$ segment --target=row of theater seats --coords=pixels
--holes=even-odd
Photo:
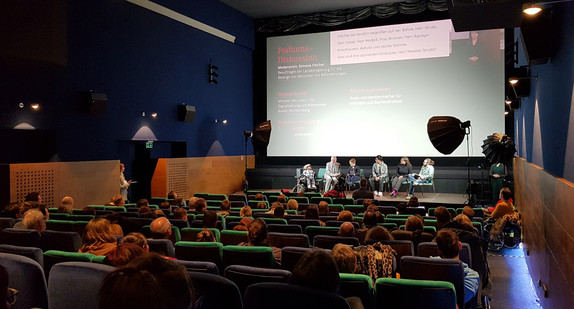
[[[292,308],[296,306],[300,308],[349,308],[343,297],[359,297],[367,309],[382,308],[456,308],[458,295],[464,292],[462,280],[462,266],[459,261],[434,259],[415,257],[405,257],[401,260],[411,271],[405,269],[403,278],[419,278],[409,279],[380,278],[374,285],[369,276],[354,274],[340,274],[341,281],[338,295],[320,290],[306,288],[287,283],[291,275],[291,271],[280,269],[273,269],[239,265],[228,266],[221,276],[212,262],[173,261],[186,267],[197,295],[202,295],[199,308]],[[49,278],[46,282],[43,270],[38,263],[29,258],[13,254],[0,253],[0,264],[7,268],[10,280],[10,287],[17,289],[21,295],[12,308],[76,308],[80,303],[84,309],[97,308],[97,292],[105,275],[113,270],[112,266],[87,262],[62,262],[54,265],[49,271]],[[455,282],[436,281],[437,276]]]

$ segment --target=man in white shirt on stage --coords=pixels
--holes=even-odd
[[[333,189],[338,180],[337,179],[340,175],[340,165],[337,161],[337,157],[332,155],[331,160],[331,161],[326,164],[326,171],[324,175],[325,183],[325,188],[324,192],[327,192]]]

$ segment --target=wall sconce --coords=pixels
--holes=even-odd
[[[40,105],[38,103],[34,103],[30,105],[32,109],[32,110],[36,111],[40,109]]]
[[[158,114],[155,112],[154,111],[151,115],[152,118],[155,119],[157,118]]]
[[[532,78],[536,80],[538,79],[538,75],[537,74],[533,76],[521,77],[510,77],[508,80],[508,81],[511,85],[515,85],[519,83],[520,80],[530,79]]]
[[[541,12],[543,8],[555,3],[568,2],[572,0],[559,0],[557,1],[540,2],[534,3],[532,2],[523,4],[522,8],[524,13],[528,15],[533,16]]]

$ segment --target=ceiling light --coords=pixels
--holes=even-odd
[[[39,110],[40,106],[38,103],[33,103],[32,105],[31,103],[31,108],[34,110]]]
[[[531,4],[526,3],[528,4],[524,4],[523,8],[523,12],[526,14],[531,15],[535,15],[542,11],[542,8],[539,6],[535,4],[529,3]]]

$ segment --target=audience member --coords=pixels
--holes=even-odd
[[[272,203],[270,208],[269,209],[266,213],[271,214],[273,214],[275,209],[275,208],[279,207],[283,207],[283,203],[282,205],[281,203],[276,201]]]
[[[186,209],[181,207],[182,208],[178,208],[173,211],[173,218],[177,220],[187,220],[187,211]]]
[[[424,222],[423,218],[418,215],[413,215],[408,217],[405,225],[405,230],[392,230],[391,235],[397,240],[409,240],[413,242],[414,249],[416,254],[418,250],[418,244],[422,242],[428,242],[433,240],[434,236],[429,233],[423,232]]]
[[[258,193],[254,196],[253,200],[263,201],[267,201],[266,200],[265,194],[264,196],[262,193]]]
[[[104,217],[110,222],[110,227],[112,234],[117,236],[121,236],[123,237],[124,235],[122,227],[118,224],[122,217],[119,213],[115,212],[113,213],[108,214]]]
[[[148,253],[134,259],[129,263],[108,274],[102,284],[99,294],[99,309],[134,309],[145,308],[176,309],[188,309],[193,307],[194,299],[194,294],[189,275],[184,266],[163,258],[159,255],[152,253]]]
[[[352,194],[352,198],[356,200],[360,198],[373,199],[375,198],[373,192],[368,190],[367,185],[367,179],[363,178],[361,178],[359,183],[360,185],[359,189],[355,190]]]
[[[376,226],[368,231],[365,238],[365,242],[368,243],[373,243],[381,241],[392,240],[394,240],[394,238],[389,231],[385,228],[381,226]]]
[[[249,241],[247,243],[243,242],[238,245],[241,246],[266,246],[272,248],[276,260],[279,264],[281,260],[281,249],[269,245],[268,238],[268,231],[267,224],[260,218],[255,218],[248,226],[248,232],[247,236]]]
[[[24,213],[22,211],[21,213],[22,205],[24,203],[12,202],[10,204],[5,207],[3,215],[5,217],[14,218],[14,219],[18,218],[22,218]]]
[[[133,243],[126,242],[122,242],[122,243],[112,250],[107,253],[103,263],[116,267],[122,266],[133,260],[133,259],[146,253],[146,251],[141,247]]]
[[[415,196],[410,196],[406,205],[408,207],[417,207],[417,208],[421,207],[421,203],[420,205],[418,198]]]
[[[460,214],[455,217],[452,221],[446,224],[443,228],[458,229],[476,233],[478,234],[477,230],[473,227],[471,220],[465,215],[464,214]]]
[[[172,190],[172,191],[169,192],[167,196],[167,199],[172,200],[174,200],[178,198],[178,196],[176,192]]]
[[[397,210],[399,214],[404,214],[406,213],[406,209],[407,207],[406,203],[402,202],[401,202],[397,204]]]
[[[160,209],[155,209],[157,210],[153,210],[153,212],[156,216],[156,218],[159,217],[165,217],[165,213]]]
[[[35,209],[29,209],[24,215],[23,220],[14,225],[14,229],[32,229],[36,230],[40,233],[46,229],[46,223],[44,215],[39,210]]]
[[[207,204],[205,199],[201,198],[200,198],[196,200],[194,204],[195,214],[203,214],[206,212],[207,208]]]
[[[183,198],[179,198],[179,197],[175,199],[174,199],[171,204],[173,206],[179,207],[183,207],[185,206],[185,202]]]
[[[147,239],[143,234],[135,232],[133,232],[128,234],[122,239],[121,243],[132,243],[137,245],[142,248],[145,252],[149,252],[149,248],[148,244]]]
[[[123,195],[119,194],[114,196],[113,196],[112,200],[110,204],[110,206],[114,206],[123,207],[125,204],[125,198]]]
[[[462,245],[456,233],[449,230],[439,230],[435,239],[441,258],[459,260],[459,252],[462,247]],[[479,274],[475,271],[468,267],[466,263],[462,262],[464,275],[464,302],[466,303],[474,297],[478,291],[479,285]]]
[[[357,265],[357,258],[355,253],[350,246],[345,244],[340,243],[335,245],[331,251],[331,254],[335,260],[338,267],[340,273],[354,273]]]
[[[434,217],[435,215],[437,222],[437,226],[436,224],[437,231],[444,227],[444,225],[445,225],[451,221],[451,215],[447,209],[447,208],[443,206],[440,206],[436,208],[434,212]]]
[[[335,260],[326,250],[320,249],[314,249],[305,253],[299,260],[293,269],[290,281],[290,283],[327,291],[335,293],[338,291],[340,279],[339,276],[339,270]]]
[[[340,212],[337,218],[338,221],[346,221],[350,222],[354,221],[354,218],[353,213],[347,210],[344,210]]]
[[[202,225],[204,229],[213,228],[217,228],[218,216],[218,214],[214,211],[207,211],[203,217],[202,224]]]
[[[142,207],[142,206],[146,206],[149,207],[149,203],[147,199],[141,199],[136,202],[136,205],[138,209]]]
[[[86,207],[82,209],[81,214],[84,215],[88,215],[95,216],[96,214],[95,209],[90,207]]]
[[[216,242],[216,239],[214,235],[210,230],[206,229],[203,230],[197,233],[197,242]]]
[[[161,202],[159,205],[159,210],[161,210],[164,215],[166,213],[163,211],[167,211],[168,214],[171,213],[172,208],[172,204],[171,206],[170,202],[164,201],[166,202]]]
[[[190,197],[187,204],[189,208],[190,213],[195,211],[195,204],[199,198],[197,197]]]
[[[83,253],[91,253],[97,255],[106,255],[110,251],[117,247],[117,238],[112,233],[109,221],[103,218],[94,218],[86,225],[82,239],[83,243],[82,247],[80,248],[78,252]]]
[[[268,207],[268,205],[266,201],[261,201],[259,202],[258,202],[256,206],[258,210],[259,209],[267,209]]]
[[[284,204],[287,203],[287,197],[283,194],[279,195],[277,198],[277,202]]]
[[[328,203],[325,201],[320,201],[317,206],[318,210],[318,214],[321,216],[322,215],[329,215],[329,210]]]
[[[357,229],[357,237],[358,238],[360,243],[364,244],[367,232],[371,229],[377,226],[377,213],[372,210],[368,210],[364,212],[363,216],[362,229],[361,227],[358,231]]]
[[[273,216],[275,218],[281,218],[281,219],[285,217],[285,211],[283,207],[279,206],[274,209]]]
[[[305,211],[304,218],[305,219],[321,220],[319,218],[318,208],[316,205],[310,204]],[[323,221],[320,221],[322,227],[326,225]]]
[[[24,201],[27,202],[37,202],[38,204],[42,204],[42,197],[39,192],[29,192],[25,197]]]
[[[229,200],[225,199],[223,201],[222,199],[220,206],[220,210],[218,213],[218,214],[223,216],[224,217],[228,216],[231,209],[231,204]]]
[[[499,197],[501,201],[499,201],[494,210],[490,215],[493,219],[497,219],[502,217],[507,214],[511,214],[514,213],[514,207],[511,201],[510,200],[512,195],[510,189],[506,187],[505,187],[500,190]]]
[[[469,206],[465,206],[463,209],[463,210],[462,214],[466,215],[471,221],[475,215],[475,211]]]
[[[250,206],[246,205],[247,206],[243,206],[240,211],[240,216],[243,217],[251,217],[252,215],[252,210]]]
[[[293,210],[298,211],[298,205],[299,207],[297,200],[293,199],[290,199],[287,203],[287,210]]]
[[[172,226],[168,219],[164,217],[160,217],[156,219],[150,224],[150,226],[151,238],[156,239],[169,239],[172,233]]]
[[[356,237],[355,232],[353,224],[350,222],[345,222],[343,223],[342,223],[338,232],[338,235],[342,237]]]
[[[66,211],[65,213],[72,214],[73,212],[74,206],[74,202],[73,198],[69,196],[65,196],[62,200],[62,203],[60,207],[59,208],[58,212],[60,212],[60,208],[62,207],[67,210]]]
[[[240,231],[248,231],[248,228],[251,223],[253,220],[253,219],[249,217],[245,217],[240,220],[239,224],[234,227],[233,230]]]

